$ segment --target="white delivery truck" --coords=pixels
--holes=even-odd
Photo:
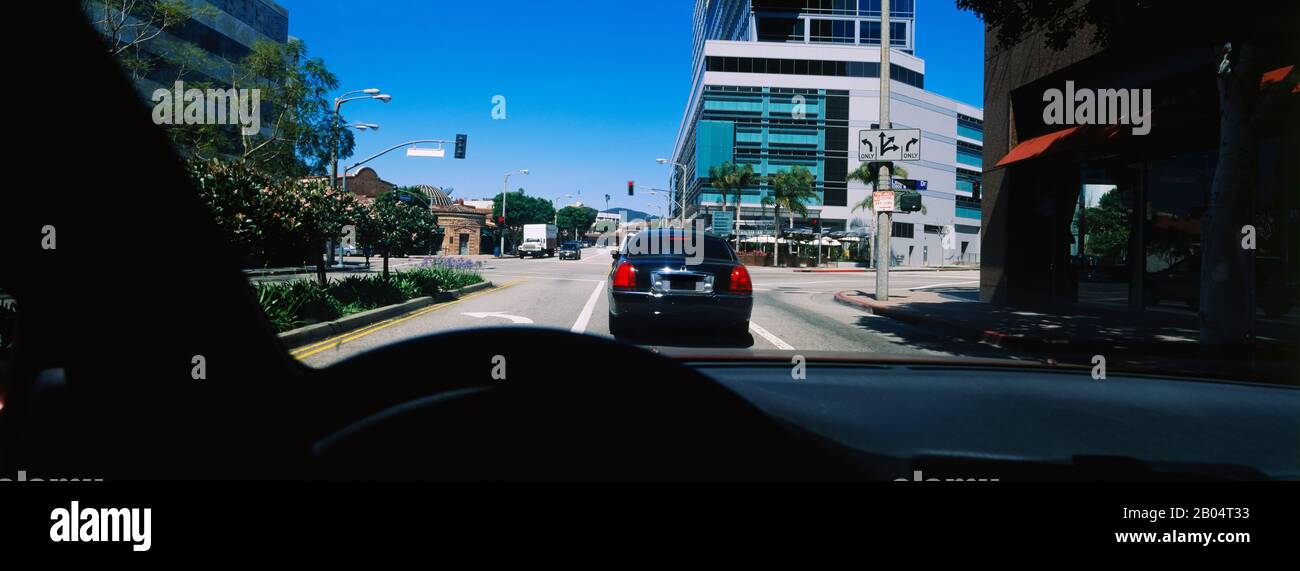
[[[526,256],[539,257],[553,257],[558,246],[558,228],[552,224],[529,224],[524,226],[523,233],[523,242],[518,249],[518,254],[521,259]]]

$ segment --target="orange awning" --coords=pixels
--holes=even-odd
[[[1264,74],[1261,78],[1261,89],[1267,88],[1270,84],[1280,83],[1287,75],[1291,73],[1295,66],[1291,65],[1273,70]],[[1300,82],[1292,87],[1290,93],[1300,93]]]
[[[1121,132],[1118,126],[1110,125],[1095,126],[1091,125],[1082,125],[1067,128],[1025,140],[1014,147],[1009,153],[996,163],[994,167],[1003,167],[1020,161],[1074,149],[1114,139],[1120,136]]]
[[[1010,152],[996,163],[994,167],[1002,167],[1032,158],[1053,154],[1115,139],[1123,135],[1118,125],[1078,125],[1028,139],[1023,141],[1010,150]],[[1293,70],[1295,66],[1290,65],[1267,72],[1261,77],[1261,89],[1283,81]],[[1291,93],[1300,93],[1300,83],[1292,87]]]

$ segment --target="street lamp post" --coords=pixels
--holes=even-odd
[[[334,100],[334,139],[332,149],[332,167],[330,188],[340,188],[339,175],[339,163],[341,152],[341,108],[343,104],[352,101],[366,99],[375,99],[388,103],[391,99],[391,95],[381,93],[378,88],[369,88],[345,93]],[[334,265],[334,243],[331,239],[327,244],[326,260],[328,265]],[[378,125],[366,124],[360,128],[358,124],[349,127],[356,127],[362,130],[369,129],[378,129]]]
[[[376,87],[348,92],[334,99],[334,120],[335,128],[332,158],[332,173],[331,186],[338,188],[339,164],[341,152],[341,108],[343,104],[353,101],[367,99],[375,99],[387,103],[391,100],[391,95],[381,93]],[[378,129],[377,125],[369,128]]]
[[[501,223],[500,249],[499,254],[500,257],[505,257],[506,253],[505,242],[506,229],[507,203],[509,178],[514,174],[530,175],[529,169],[518,169],[520,170],[505,173],[503,183]]]
[[[339,259],[336,265],[335,254],[335,245],[332,239],[327,244],[327,265],[332,266],[341,265],[343,260]],[[377,124],[371,123],[364,123],[358,122],[346,126],[346,128],[353,128],[362,131],[370,130],[377,131],[381,127]],[[336,185],[338,181],[332,181],[331,184],[332,187]],[[343,189],[346,190],[346,180],[343,184]],[[336,167],[335,177],[337,180],[337,165]]]
[[[661,211],[665,224],[671,219],[672,197],[672,191],[664,189],[650,188],[648,194],[656,197],[658,192],[663,192],[666,199],[667,208]],[[656,209],[660,209],[657,205],[652,207]]]
[[[672,185],[672,176],[670,173],[670,187],[675,187],[677,191],[680,203],[679,208],[679,224],[685,229],[685,210],[686,204],[683,185],[686,172],[686,167],[680,163],[664,158],[660,158],[656,160],[659,164],[673,164],[674,170],[680,169],[681,173],[677,178],[677,185]],[[671,194],[668,199],[671,205]]]

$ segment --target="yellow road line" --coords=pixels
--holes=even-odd
[[[452,301],[436,304],[406,315],[390,319],[356,330],[352,331],[290,351],[291,356],[297,359],[302,360],[324,351],[364,337],[379,331],[455,304],[487,294],[503,290],[528,280],[516,280],[492,288],[470,294]]]

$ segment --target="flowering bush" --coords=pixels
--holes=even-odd
[[[203,201],[211,209],[216,223],[227,242],[234,246],[246,267],[264,267],[277,265],[321,264],[325,242],[340,236],[345,225],[356,224],[366,216],[366,207],[351,194],[331,187],[326,180],[301,180],[269,177],[243,162],[196,161],[188,163],[189,173]]]

